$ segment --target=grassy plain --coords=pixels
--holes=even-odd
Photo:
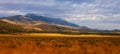
[[[120,54],[120,37],[118,36],[111,36],[105,35],[107,36],[97,35],[71,35],[55,34],[35,34],[35,32],[33,36],[33,34],[24,34],[18,35],[14,34],[8,35],[10,34],[3,34],[5,35],[1,34],[0,37],[0,54]]]

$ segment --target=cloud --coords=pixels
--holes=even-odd
[[[20,14],[23,15],[26,13],[22,12],[21,12],[17,10],[10,10],[12,11],[6,10],[0,10],[0,14],[12,15]]]

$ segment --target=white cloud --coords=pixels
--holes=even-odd
[[[22,14],[22,15],[26,13],[16,10],[0,10],[0,13],[3,14],[7,14],[11,15]]]

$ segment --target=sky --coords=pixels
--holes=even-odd
[[[90,28],[101,29],[106,29],[110,30],[115,29],[120,29],[120,0],[0,0],[0,16],[4,16],[19,15],[24,15],[28,13],[34,13],[40,15],[46,16],[54,18],[60,18],[68,21],[79,25],[82,26],[86,26]]]

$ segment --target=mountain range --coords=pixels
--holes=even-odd
[[[18,15],[5,17],[1,17],[0,20],[0,33],[17,33],[19,32],[24,33],[28,32],[26,33],[34,33],[38,32],[36,33],[43,32],[51,32],[55,33],[53,32],[58,33],[78,33],[93,32],[120,32],[120,30],[114,30],[110,31],[108,30],[104,30],[92,29],[85,26],[80,26],[73,23],[68,22],[64,20],[55,18],[45,17],[47,16],[42,16],[34,14],[29,14],[25,15]]]

